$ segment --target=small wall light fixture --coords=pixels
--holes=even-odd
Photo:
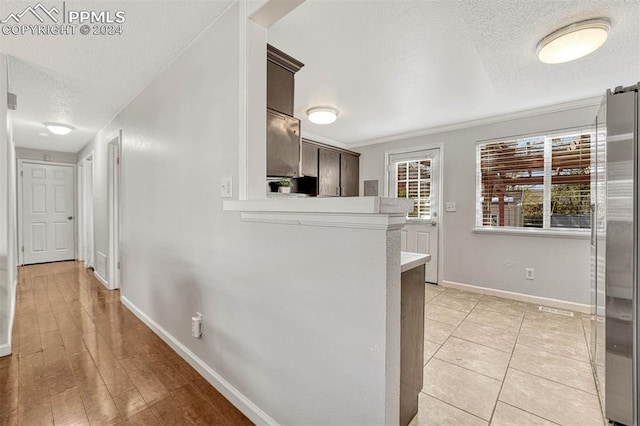
[[[329,107],[315,107],[307,110],[307,115],[310,122],[317,124],[330,124],[336,121],[339,112],[337,109]]]
[[[559,29],[545,37],[538,43],[537,48],[538,57],[541,62],[549,64],[557,64],[571,61],[585,56],[593,52],[603,45],[607,39],[611,26],[610,21],[605,18],[597,18],[578,22]]]

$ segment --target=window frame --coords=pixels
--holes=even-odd
[[[589,134],[594,142],[596,135],[596,130],[593,125],[575,127],[532,133],[476,141],[475,148],[476,211],[473,232],[481,234],[492,234],[544,236],[552,236],[588,239],[591,233],[590,228],[551,227],[552,172],[552,142],[554,138],[585,134]],[[501,226],[483,225],[481,169],[481,148],[489,144],[510,141],[516,141],[520,139],[544,137],[544,168],[543,191],[543,228],[530,228],[510,226]],[[593,155],[591,155],[589,167],[593,168]],[[592,183],[589,190],[593,191]]]
[[[441,168],[443,163],[444,149],[443,143],[435,143],[433,144],[412,146],[403,148],[398,148],[385,151],[384,156],[385,160],[384,167],[385,169],[383,193],[384,197],[397,197],[397,187],[391,187],[397,185],[395,171],[394,160],[402,157],[415,159],[418,158],[432,158],[431,195],[431,209],[432,215],[431,219],[422,219],[405,216],[406,223],[411,224],[425,224],[442,219],[443,203],[442,193],[443,191],[443,173]],[[434,176],[436,176],[437,183],[434,186]],[[433,195],[434,187],[436,190],[436,196]],[[440,251],[443,247],[439,245]],[[429,153],[429,151],[438,151],[434,152]]]
[[[413,181],[417,182],[418,188],[417,186],[418,195],[417,199],[418,203],[418,213],[420,209],[419,205],[421,200],[426,200],[428,197],[429,207],[429,212],[428,217],[416,216],[409,216],[409,212],[406,217],[406,221],[431,221],[433,218],[432,199],[431,190],[433,183],[432,175],[433,165],[433,156],[419,156],[415,158],[417,159],[396,161],[391,163],[394,167],[394,196],[400,198],[398,195],[398,188],[400,181],[398,178],[398,164],[406,164],[406,178],[402,182],[406,183],[406,190],[407,196],[402,198],[415,201],[416,199],[408,196],[409,192],[409,183]],[[409,167],[409,163],[421,163],[424,161],[429,161],[429,178],[421,179],[418,165],[418,179],[410,179]],[[427,181],[429,186],[429,196],[425,198],[420,197],[420,189],[422,181]]]

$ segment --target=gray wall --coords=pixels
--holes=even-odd
[[[457,213],[442,212],[441,225],[441,235],[443,242],[441,280],[471,285],[582,304],[590,304],[590,244],[588,239],[508,235],[489,235],[472,233],[475,224],[476,176],[476,142],[481,140],[548,131],[593,124],[597,109],[597,105],[565,111],[543,114],[457,130],[362,147],[358,149],[362,154],[360,160],[362,180],[379,179],[381,195],[383,191],[385,168],[385,152],[391,150],[443,143],[443,201],[456,201]],[[524,280],[525,267],[535,268],[535,281]]]
[[[61,152],[17,147],[16,150],[16,158],[18,159],[42,161],[49,161],[54,162],[76,164],[77,162],[77,154],[73,153]],[[47,155],[49,156],[48,160],[45,159]]]
[[[228,176],[239,182],[239,50],[239,2],[234,5],[117,115],[78,156],[94,153],[95,227],[96,252],[108,253],[107,175],[108,139],[122,128],[122,297],[181,346],[189,350],[232,387],[250,403],[281,424],[384,424],[385,414],[387,278],[386,261],[386,231],[242,222],[238,212],[223,211],[219,188],[221,179]],[[203,338],[192,338],[189,324],[196,311],[203,314]],[[265,34],[258,61],[265,65]]]
[[[8,347],[9,319],[10,306],[9,299],[10,288],[8,269],[8,211],[8,187],[9,169],[8,164],[9,144],[8,140],[6,96],[7,90],[6,57],[0,53],[0,351],[4,356]]]
[[[2,101],[0,105],[0,356],[11,354],[11,330],[14,314],[17,254],[16,231],[16,194],[15,171],[15,152],[12,137],[12,131],[10,113],[7,109],[5,100],[8,88],[7,83],[8,79],[5,55],[0,54],[0,97]]]

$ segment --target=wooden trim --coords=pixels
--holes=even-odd
[[[272,62],[295,74],[297,72],[304,66],[304,64],[280,50],[269,44],[267,44],[267,60]]]
[[[355,156],[359,158],[361,154],[357,152],[352,151],[342,148],[330,145],[303,137],[302,142],[308,143],[317,146],[321,148],[327,149]]]

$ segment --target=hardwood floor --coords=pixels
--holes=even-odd
[[[78,261],[20,267],[15,321],[13,331],[13,355],[0,358],[0,425],[109,425],[113,424],[150,425],[248,425],[252,423],[157,336],[120,303],[119,291],[107,291]]]

